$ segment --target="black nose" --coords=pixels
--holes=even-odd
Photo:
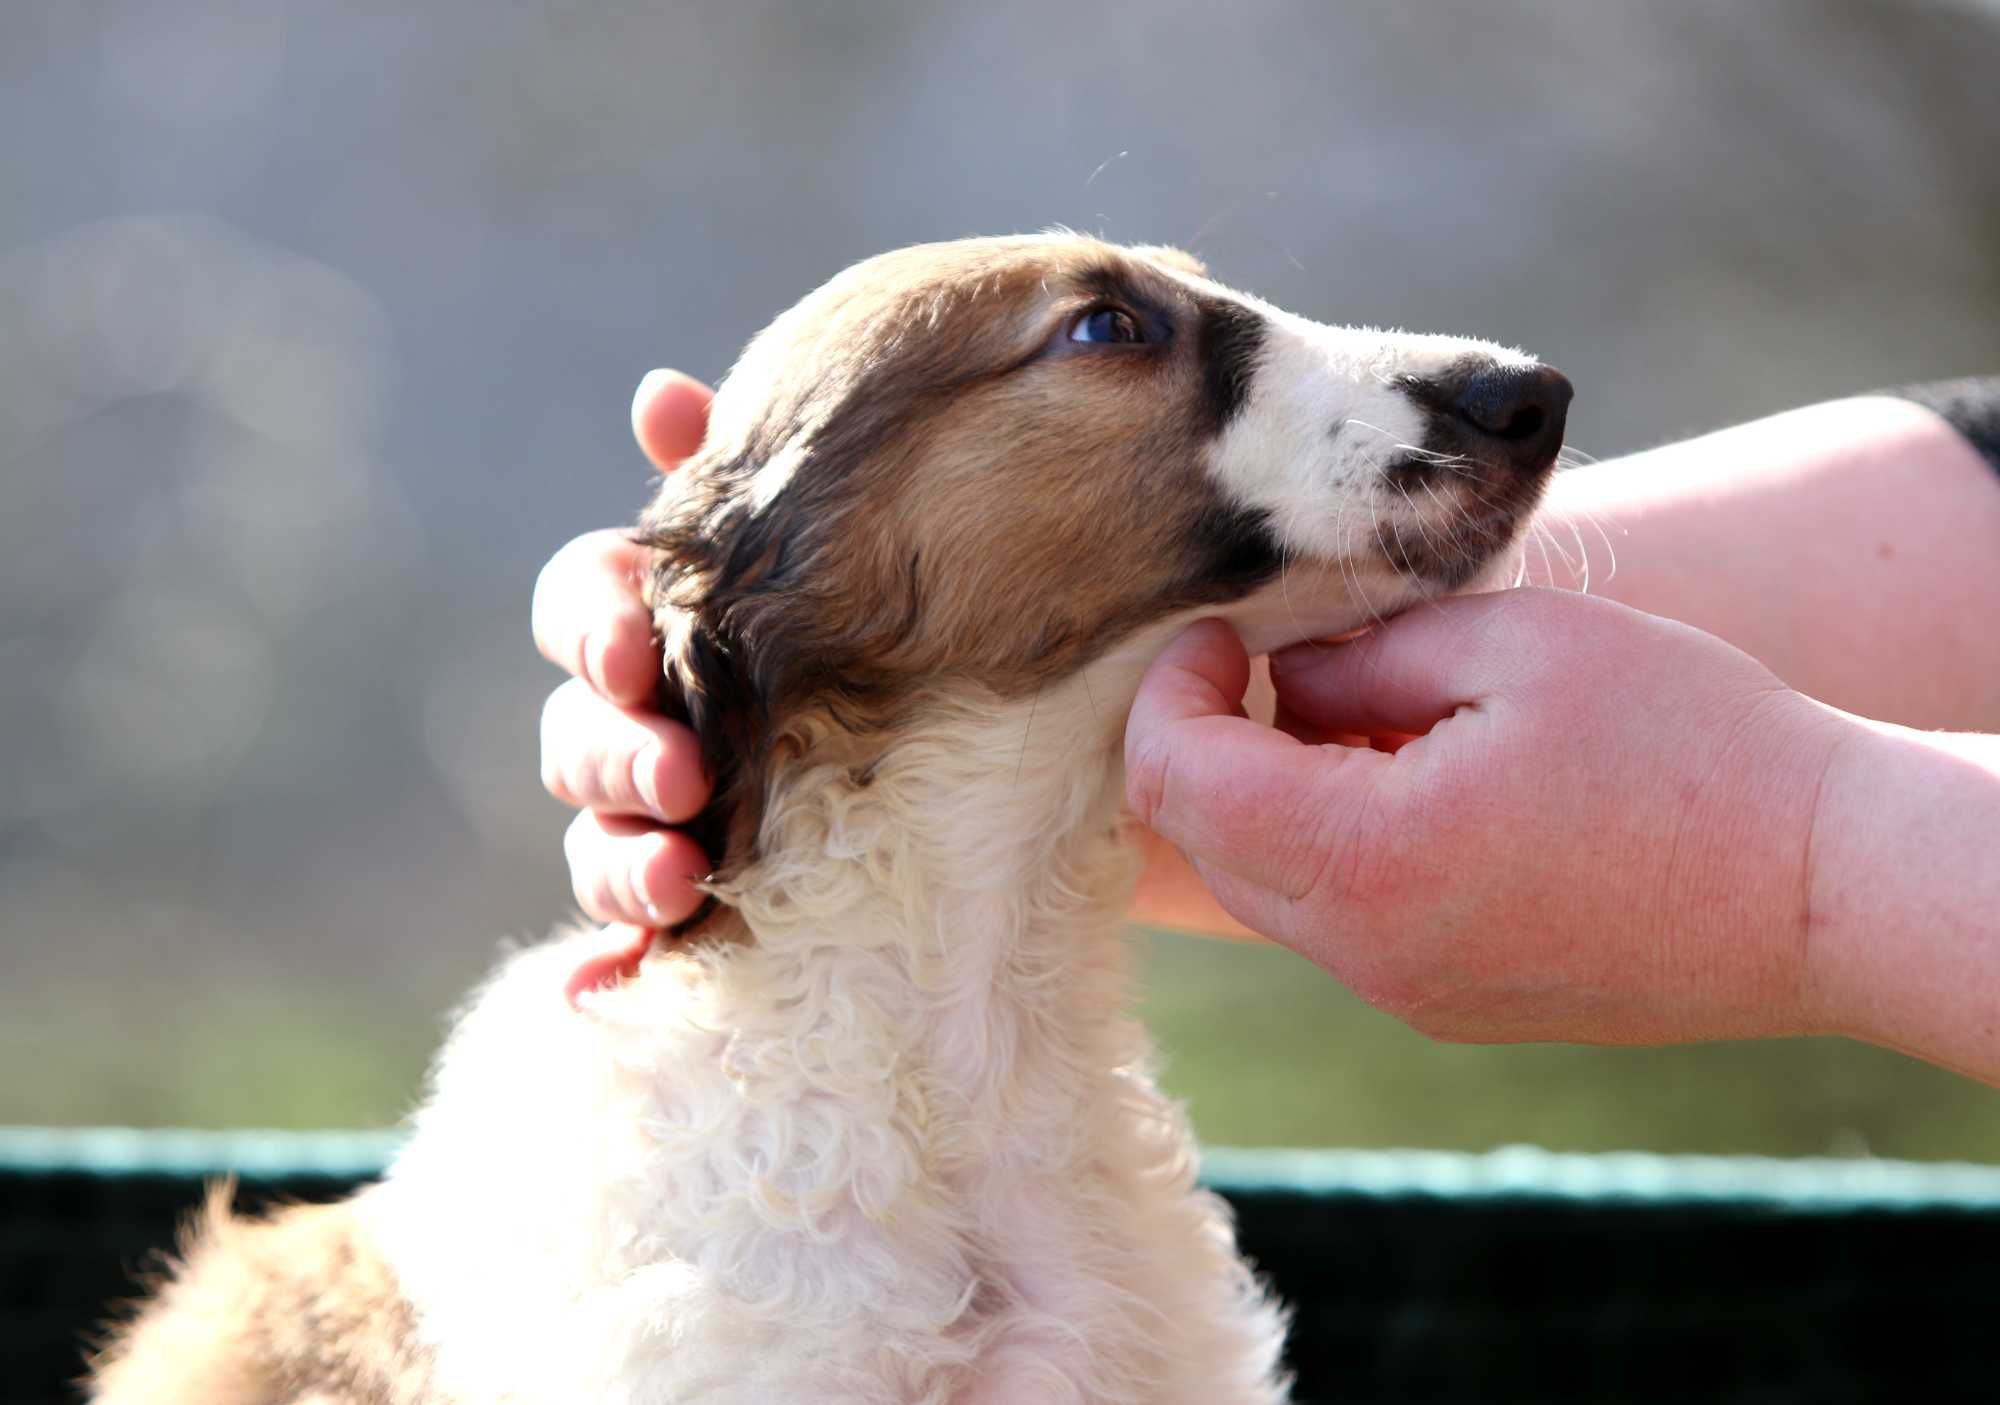
[[[1487,367],[1473,371],[1461,381],[1450,403],[1451,412],[1460,425],[1521,471],[1536,471],[1546,467],[1562,444],[1568,408],[1575,390],[1565,375],[1547,366],[1525,367]]]

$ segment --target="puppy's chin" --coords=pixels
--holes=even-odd
[[[1523,538],[1515,540],[1474,571],[1465,582],[1450,593],[1461,594],[1489,593],[1516,587],[1525,581],[1527,544]]]
[[[1341,563],[1308,562],[1292,557],[1283,579],[1221,614],[1237,629],[1251,655],[1271,653],[1302,642],[1331,643],[1354,639],[1422,604],[1453,594],[1476,594],[1512,588],[1522,582],[1528,544],[1524,531],[1515,531],[1497,548],[1489,539],[1482,550],[1439,563],[1437,570],[1413,571],[1393,566],[1386,557]]]
[[[1420,526],[1404,522],[1386,524],[1379,536],[1381,555],[1390,567],[1428,599],[1451,594],[1485,593],[1522,583],[1541,491],[1539,483],[1529,500],[1495,509],[1466,513],[1444,523],[1428,522]]]

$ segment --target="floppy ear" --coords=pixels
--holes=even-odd
[[[702,510],[692,503],[670,503],[664,499],[646,514],[636,541],[656,553],[646,591],[661,645],[663,666],[656,693],[661,712],[691,730],[714,787],[708,805],[682,829],[710,855],[716,879],[726,880],[753,859],[769,759],[776,678],[758,668],[755,652],[742,631],[736,592],[730,589],[742,534],[728,530],[731,515]],[[713,909],[712,900],[676,929],[677,934],[701,925]]]
[[[657,694],[662,713],[688,727],[696,737],[704,767],[714,784],[711,800],[684,828],[712,859],[718,877],[741,868],[752,856],[761,809],[763,773],[762,756],[767,747],[770,712],[766,701],[759,696],[741,649],[718,637],[714,626],[696,614],[678,615],[670,605],[656,613],[656,627],[661,630],[664,666]]]
[[[662,648],[663,668],[657,691],[661,712],[691,729],[714,787],[709,804],[684,829],[714,861],[713,878],[726,882],[754,860],[771,768],[787,746],[776,735],[805,655],[796,610],[787,609],[788,544],[797,515],[781,508],[754,511],[741,504],[737,481],[748,473],[742,460],[718,459],[691,463],[677,472],[642,518],[636,542],[654,552],[646,593]],[[714,908],[711,902],[675,930],[682,933],[700,925]]]
[[[837,488],[848,476],[824,463],[762,502],[747,486],[775,451],[768,439],[704,452],[672,475],[641,519],[636,542],[654,553],[646,592],[662,647],[663,669],[658,691],[662,710],[694,732],[714,787],[710,803],[686,829],[715,862],[714,878],[725,886],[758,857],[757,847],[774,773],[800,754],[822,727],[858,735],[883,724],[894,689],[879,666],[916,613],[915,562],[892,579],[859,568],[836,548]],[[679,930],[700,926],[711,909],[706,907]]]

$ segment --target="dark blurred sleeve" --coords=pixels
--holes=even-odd
[[[1949,422],[1996,470],[2000,472],[2000,375],[1937,382],[1901,388],[1892,393],[1930,408]]]

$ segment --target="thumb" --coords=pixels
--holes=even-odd
[[[1139,818],[1183,851],[1233,916],[1267,935],[1280,936],[1290,904],[1314,889],[1322,873],[1353,851],[1371,792],[1393,758],[1380,753],[1337,746],[1314,746],[1244,717],[1239,709],[1250,668],[1241,642],[1227,626],[1211,619],[1190,627],[1164,651],[1144,676],[1126,729],[1127,801]]]

